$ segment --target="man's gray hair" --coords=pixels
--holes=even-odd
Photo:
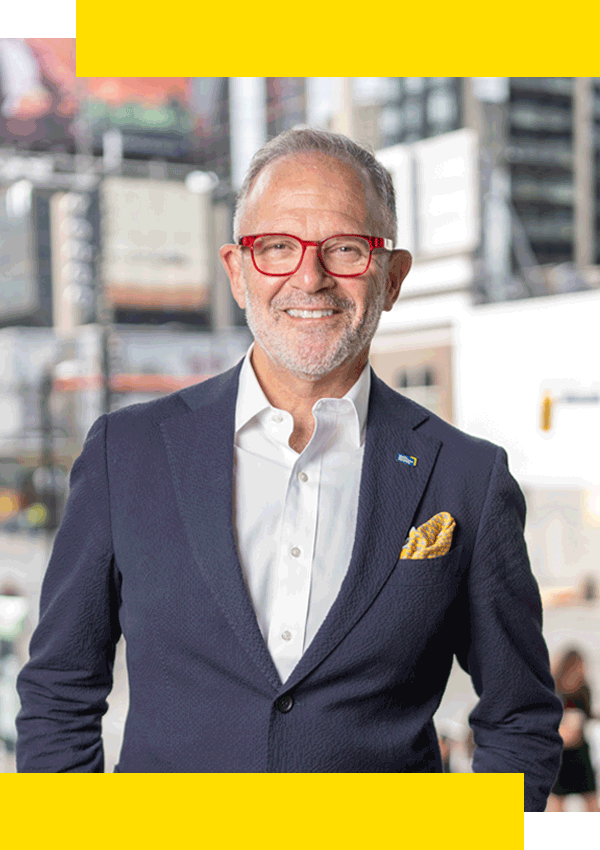
[[[240,223],[248,195],[255,181],[262,170],[276,159],[295,154],[314,152],[328,155],[351,165],[368,178],[381,205],[381,224],[386,232],[372,235],[379,235],[395,240],[397,222],[396,215],[395,192],[390,174],[369,149],[340,134],[312,128],[299,127],[283,132],[267,142],[254,154],[242,186],[237,197],[233,224],[234,238],[236,242],[240,235]]]

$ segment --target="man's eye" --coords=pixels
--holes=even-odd
[[[362,252],[360,250],[356,245],[348,244],[340,244],[331,248],[331,252],[343,254],[346,256],[360,256]]]
[[[294,246],[287,242],[271,242],[258,246],[260,251],[264,252],[266,251],[274,253],[278,253],[287,252],[294,249]]]

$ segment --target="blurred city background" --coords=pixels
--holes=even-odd
[[[600,78],[75,78],[75,39],[1,39],[0,55],[0,771],[14,771],[14,719],[18,706],[14,683],[36,621],[40,585],[67,496],[69,472],[91,424],[102,412],[157,397],[227,369],[243,356],[251,339],[218,260],[218,246],[230,240],[234,197],[253,152],[268,138],[300,123],[340,131],[372,146],[393,177],[398,200],[398,245],[412,250],[415,262],[395,308],[384,314],[372,347],[371,364],[387,383],[466,431],[502,444],[528,502],[527,536],[533,569],[542,589],[546,639],[554,659],[571,646],[583,655],[593,715],[600,700],[600,622],[596,588],[600,577],[600,369]],[[450,747],[449,770],[470,769],[467,717],[476,700],[468,675],[455,668],[435,723]],[[116,666],[116,681],[104,725],[107,772],[116,762],[127,703],[125,649],[121,644]],[[600,721],[591,718],[585,724],[594,769],[600,769]]]

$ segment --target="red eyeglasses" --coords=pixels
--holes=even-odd
[[[353,234],[341,234],[332,236],[320,241],[304,240],[291,234],[277,233],[268,233],[240,237],[237,244],[250,249],[254,267],[262,274],[269,276],[287,276],[295,273],[301,265],[307,247],[316,247],[318,257],[323,267],[328,274],[339,277],[358,277],[368,270],[374,249],[393,250],[393,241],[385,238]]]

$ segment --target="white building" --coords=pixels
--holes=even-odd
[[[374,368],[390,384],[439,413],[465,431],[502,445],[508,453],[510,469],[525,491],[528,504],[527,532],[533,568],[541,585],[572,585],[588,574],[600,578],[600,343],[600,290],[474,306],[468,291],[431,296],[411,297],[411,272],[405,282],[404,291],[391,313],[385,313],[371,351]],[[549,430],[543,430],[544,400],[549,412]]]

